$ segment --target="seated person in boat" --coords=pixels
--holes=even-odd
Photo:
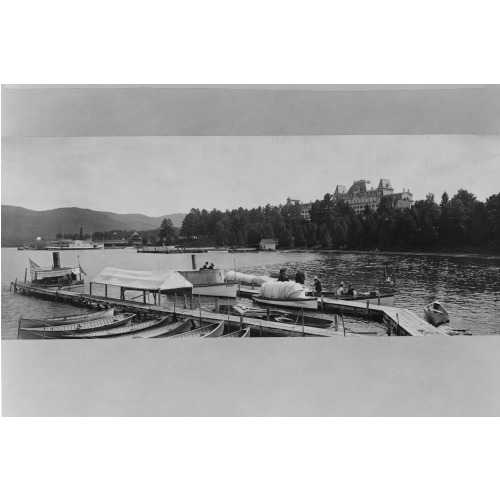
[[[207,261],[204,266],[201,268],[200,269],[200,270],[204,270],[209,269],[209,266]]]
[[[209,269],[214,269],[215,268],[213,263],[212,262],[208,268]]]
[[[353,296],[356,295],[356,292],[353,287],[352,284],[349,284],[348,286],[347,295]]]
[[[73,284],[73,281],[69,273],[68,273],[63,277],[61,278],[59,284],[58,289],[60,289],[65,286],[69,286]]]
[[[321,283],[317,277],[315,275],[314,280],[314,285],[316,296],[321,296],[322,291],[322,287]]]
[[[277,281],[280,282],[284,282],[289,281],[289,280],[286,273],[286,268],[281,268],[280,271]]]
[[[342,295],[346,293],[344,282],[341,282],[337,289],[336,293],[340,295]]]

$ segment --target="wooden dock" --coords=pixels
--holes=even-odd
[[[392,335],[415,336],[444,335],[448,335],[447,330],[437,328],[407,309],[371,304],[367,302],[338,300],[334,298],[323,297],[318,299],[318,311],[323,312],[331,312],[358,316],[383,321],[387,328],[388,334]],[[240,296],[251,298],[259,293],[258,288],[255,289],[247,286],[240,286]]]
[[[311,337],[328,337],[351,336],[350,332],[345,332],[340,324],[338,330],[317,328],[304,326],[299,322],[295,325],[281,323],[235,315],[222,314],[198,307],[194,309],[183,307],[178,307],[172,304],[157,305],[135,301],[88,294],[65,290],[57,290],[46,288],[35,287],[28,283],[12,282],[11,287],[14,291],[55,300],[73,303],[77,305],[91,307],[118,307],[135,313],[140,317],[146,317],[156,314],[175,314],[182,318],[198,320],[225,321],[228,326],[234,329],[239,328],[243,323],[251,328],[253,336]],[[179,299],[179,303],[184,302]]]
[[[300,324],[292,325],[236,315],[230,315],[213,312],[203,308],[188,308],[186,298],[183,302],[184,307],[178,307],[174,304],[155,305],[129,300],[125,300],[64,290],[56,290],[48,288],[33,287],[29,282],[18,283],[17,280],[10,285],[16,291],[73,303],[83,306],[115,306],[135,312],[139,317],[143,315],[175,313],[182,317],[198,319],[202,311],[202,318],[217,321],[227,321],[232,328],[244,323],[252,328],[252,333],[272,335],[289,336],[327,337],[336,336],[350,336],[350,332],[346,332],[339,323],[338,331],[311,327],[304,327]],[[387,328],[388,335],[405,336],[415,336],[448,335],[446,330],[438,329],[407,309],[376,305],[361,302],[337,300],[323,297],[318,299],[319,311],[337,311],[348,314],[354,314],[374,319],[382,319]]]

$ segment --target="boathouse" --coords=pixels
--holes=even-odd
[[[263,239],[260,241],[259,248],[260,250],[269,251],[275,251],[276,249],[276,241],[273,239]]]
[[[142,238],[141,238],[137,232],[134,232],[128,241],[129,245],[136,246],[142,246],[143,242]]]

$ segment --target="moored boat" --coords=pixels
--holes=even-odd
[[[76,332],[80,333],[108,329],[112,327],[116,327],[128,325],[136,314],[130,313],[121,314],[106,318],[102,318],[90,321],[70,324],[32,328],[18,328],[18,338],[27,339],[61,338],[64,333]]]
[[[175,338],[214,338],[219,337],[223,334],[224,330],[224,323],[222,320],[220,323],[207,325],[188,331],[175,335],[166,337],[170,339]]]
[[[153,319],[115,328],[85,332],[74,331],[62,334],[61,338],[66,339],[92,339],[105,338],[128,337],[134,335],[138,332],[142,332],[156,328],[161,328],[172,323],[172,319],[170,315],[165,317]]]
[[[31,284],[34,286],[44,287],[71,288],[71,287],[83,285],[84,281],[82,275],[84,273],[80,265],[72,267],[61,267],[60,263],[59,252],[53,252],[53,267],[41,267],[29,258],[30,266]]]
[[[141,332],[132,338],[163,338],[176,335],[191,330],[193,325],[193,321],[191,319],[187,319],[169,324],[150,328],[146,331]]]
[[[243,338],[250,337],[250,327],[246,327],[248,328],[241,329],[237,331],[227,333],[220,336],[219,338]]]
[[[225,281],[225,272],[220,269],[203,269],[197,270],[178,271],[185,279],[193,285],[192,295],[214,296],[217,297],[236,298],[238,290],[238,283]]]
[[[21,318],[19,324],[19,328],[43,328],[43,326],[52,326],[72,324],[95,320],[97,319],[114,316],[114,308],[110,308],[104,310],[68,316],[41,319],[29,318]]]
[[[252,300],[259,304],[289,308],[313,310],[317,310],[318,306],[318,299],[314,297],[307,297],[303,288],[300,284],[293,282],[270,282],[262,284],[258,295],[253,296]]]
[[[76,240],[59,240],[61,241],[51,242],[52,243],[45,248],[48,250],[78,250],[99,249],[103,249],[105,245],[90,241]]]
[[[366,303],[367,300],[371,304],[384,306],[393,307],[394,303],[394,293],[380,293],[376,291],[369,292],[365,293],[356,293],[352,295],[346,294],[340,294],[333,291],[326,291],[321,293],[325,297],[332,298],[337,300],[348,301],[358,301]]]
[[[435,301],[431,303],[424,307],[424,313],[428,320],[435,326],[444,323],[448,322],[450,319],[449,314],[444,307],[439,301]]]
[[[302,325],[302,321],[304,322],[304,326],[319,328],[328,328],[333,326],[333,321],[329,319],[321,318],[299,314],[295,314],[291,312],[278,309],[269,308],[269,312],[266,308],[254,308],[248,307],[238,304],[239,305],[220,306],[218,310],[226,314],[228,311],[233,311],[238,314],[245,317],[258,318],[262,319],[281,323]]]

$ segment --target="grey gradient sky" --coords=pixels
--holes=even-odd
[[[191,207],[226,209],[284,203],[289,195],[307,201],[321,198],[338,184],[349,186],[362,176],[376,186],[380,178],[390,179],[396,191],[409,188],[417,200],[432,192],[438,199],[445,190],[452,196],[460,187],[471,191],[481,200],[500,191],[500,92],[497,86],[345,86],[205,86],[194,88],[187,86],[6,86],[2,87],[2,203],[40,210],[71,206],[121,213],[142,213],[153,216],[188,211]]]

